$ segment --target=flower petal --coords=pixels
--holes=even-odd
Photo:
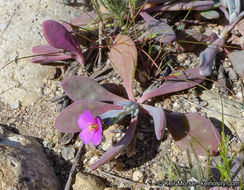
[[[88,123],[96,122],[96,121],[92,114],[88,110],[84,110],[84,113],[79,116],[78,122],[78,126],[82,129],[87,129],[88,127]]]
[[[100,118],[97,117],[96,119],[97,125],[98,123],[99,128],[97,132],[98,133],[102,134],[102,124]]]
[[[83,130],[80,134],[80,138],[82,139],[85,144],[89,144],[92,140],[94,138],[94,134],[96,133],[92,132],[91,132],[87,130]]]
[[[102,139],[102,124],[100,119],[98,118],[96,118],[96,122],[97,122],[99,127],[98,130],[99,131],[96,131],[92,140],[92,142],[94,145],[95,146],[99,145],[101,143]]]
[[[95,132],[94,138],[93,136],[92,142],[94,145],[95,146],[99,145],[101,143],[102,139],[102,134],[96,133]]]

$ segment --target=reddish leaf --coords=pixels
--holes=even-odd
[[[176,37],[175,33],[171,27],[167,24],[159,20],[157,20],[155,19],[145,12],[140,12],[140,14],[146,22],[147,30],[147,36],[154,35],[156,35],[155,39],[160,42],[163,43],[170,43],[174,41]]]
[[[234,51],[230,53],[227,54],[229,55],[227,55],[231,62],[234,70],[240,77],[244,78],[244,50],[240,51]]]
[[[77,124],[79,115],[83,113],[85,109],[89,111],[94,115],[92,116],[96,117],[101,114],[110,110],[118,110],[123,109],[123,107],[111,104],[104,103],[96,101],[90,100],[79,100],[81,101],[76,101],[60,112],[56,119],[55,123],[55,127],[62,132],[67,133],[69,133],[80,132],[81,130]]]
[[[147,12],[164,11],[171,11],[188,10],[207,10],[213,8],[214,4],[214,1],[212,0],[204,0],[206,1],[201,1],[183,2],[169,3],[169,4],[158,6],[146,9],[144,10]]]
[[[62,53],[62,50],[60,49],[55,48],[49,45],[36,45],[38,46],[34,46],[32,49],[32,51],[35,55],[40,54],[46,54],[51,53],[53,54],[51,55],[57,55],[52,53],[61,53]]]
[[[124,101],[126,100],[116,95],[111,93],[102,87],[94,80],[88,77],[80,76],[72,76],[63,81],[62,86],[65,92],[73,101],[82,100],[82,99],[87,100],[107,101]]]
[[[215,58],[216,55],[219,49],[220,48],[224,45],[225,41],[225,40],[223,37],[216,40],[211,44],[202,52],[201,53],[199,58],[199,62],[200,74],[203,76],[210,76],[212,73],[212,68]]]
[[[39,46],[35,46],[32,48],[32,52],[38,56],[31,59],[32,64],[33,63],[39,63],[43,64],[52,62],[65,60],[69,59],[73,59],[72,55],[68,55],[60,52],[62,52],[62,50],[55,48],[49,45],[37,45]],[[39,55],[41,54],[49,54],[47,55]]]
[[[49,56],[45,56],[35,57],[31,59],[31,62],[34,63],[39,63],[43,64],[48,63],[59,61],[70,59],[73,59],[73,57],[69,55],[61,54],[59,55]]]
[[[205,79],[200,75],[199,70],[199,68],[195,68],[193,69],[189,69],[185,71],[176,71],[172,74],[168,76],[165,82],[158,88],[144,95],[140,98],[139,97],[138,103],[142,103],[148,99],[151,98],[158,96],[167,94],[183,90],[193,87],[197,85],[203,81]]]
[[[94,170],[101,166],[105,163],[114,158],[115,157],[127,147],[131,142],[134,136],[137,122],[137,117],[136,117],[132,119],[130,125],[122,139],[117,143],[109,150],[104,154],[103,154],[101,158],[90,167],[91,170]]]
[[[167,128],[175,141],[177,146],[184,150],[185,150],[187,146],[191,151],[191,147],[190,143],[192,144],[197,154],[202,155],[207,155],[207,151],[205,150],[209,150],[210,154],[216,154],[218,151],[218,146],[221,142],[221,137],[218,131],[215,127],[211,122],[210,120],[198,114],[182,114],[170,113],[166,113],[167,123]]]
[[[124,35],[118,35],[115,39],[109,55],[110,59],[110,62],[112,66],[122,79],[129,98],[131,100],[135,100],[133,92],[133,83],[135,72],[135,71],[137,64],[137,50],[135,45],[133,41],[128,36]]]
[[[45,38],[51,46],[56,47],[54,48],[62,49],[70,51],[74,51],[77,50],[76,46],[73,41],[72,36],[66,28],[61,24],[55,21],[51,20],[47,20],[43,22],[42,27],[43,33]]]
[[[154,107],[147,105],[143,104],[141,105],[148,113],[148,114],[152,116],[154,121],[154,123],[155,133],[158,140],[161,140],[164,134],[164,132],[166,124],[166,120],[164,110],[160,107]]]

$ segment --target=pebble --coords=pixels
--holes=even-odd
[[[122,133],[117,133],[115,136],[116,139],[118,140],[120,137],[121,139]]]
[[[243,97],[242,96],[242,92],[240,91],[236,94],[236,98],[240,99],[241,101]]]
[[[178,54],[177,57],[178,61],[181,62],[186,59],[186,54],[184,53],[182,54]]]
[[[89,161],[90,166],[91,165],[95,163],[97,160],[98,162],[99,157],[98,159],[98,156],[93,156]]]
[[[19,108],[20,104],[20,102],[21,101],[17,100],[11,103],[10,104],[10,108],[14,110]]]
[[[173,104],[173,108],[176,109],[180,107],[179,103],[178,102],[174,102]]]
[[[111,141],[107,141],[103,143],[101,149],[102,147],[102,150],[106,151],[112,146],[112,142]]]
[[[78,173],[77,173],[75,178],[75,182],[72,186],[73,190],[104,190],[105,186],[103,182],[97,177],[89,174],[85,174],[80,172]]]
[[[141,171],[137,170],[133,172],[133,181],[140,181],[143,177],[143,173]]]
[[[192,113],[196,113],[197,111],[198,110],[194,107],[191,107],[190,110]]]
[[[108,129],[104,130],[103,134],[106,140],[111,140],[115,137],[116,133],[109,132],[111,131],[109,130],[114,130],[119,129],[119,128],[118,124],[115,124],[110,126],[109,125]]]
[[[244,112],[242,112],[242,116],[244,117]]]
[[[65,161],[66,160],[67,161],[73,159],[75,156],[75,149],[72,147],[64,147],[61,153],[61,154]]]
[[[185,63],[185,65],[190,65],[191,61],[190,60],[186,60]]]
[[[200,104],[200,106],[204,107],[208,105],[208,102],[206,101],[201,101]]]

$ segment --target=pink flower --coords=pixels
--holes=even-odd
[[[82,130],[81,134],[80,132],[80,138],[85,142],[83,143],[88,144],[91,142],[96,146],[100,144],[102,140],[102,124],[100,119],[98,118],[95,119],[92,114],[88,110],[84,110],[84,113],[80,115],[78,121],[78,125]]]

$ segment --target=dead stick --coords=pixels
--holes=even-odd
[[[80,146],[76,156],[74,162],[70,171],[68,179],[66,183],[65,188],[64,190],[69,190],[71,189],[72,181],[72,180],[74,173],[75,170],[78,165],[78,163],[81,153],[82,148],[84,144],[83,142],[81,145],[82,146]]]

